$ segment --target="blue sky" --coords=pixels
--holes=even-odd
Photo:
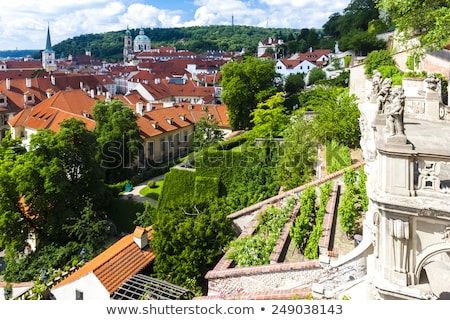
[[[167,0],[161,1],[151,0],[13,0],[2,1],[0,12],[0,50],[27,49],[41,49],[45,47],[47,26],[50,26],[52,44],[56,44],[66,39],[83,34],[124,30],[127,26],[131,28],[150,27],[183,27],[201,25],[231,25],[233,16],[235,25],[250,25],[264,27],[311,28],[320,28],[328,19],[332,13],[340,12],[349,5],[350,0],[190,0]]]

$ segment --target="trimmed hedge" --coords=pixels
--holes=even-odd
[[[177,203],[183,203],[193,199],[195,195],[195,191],[194,186],[195,184],[196,172],[189,170],[182,170],[174,168],[171,168],[169,172],[165,175],[163,189],[159,200],[158,207],[161,208],[165,208]]]
[[[218,178],[212,177],[195,176],[195,190],[194,194],[196,199],[213,199],[218,197],[219,193],[219,182]]]

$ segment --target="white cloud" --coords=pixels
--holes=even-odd
[[[186,0],[174,2],[168,0],[162,1],[134,0],[45,0],[9,0],[2,2],[0,13],[0,50],[19,48],[20,49],[41,49],[45,46],[47,25],[50,25],[51,35],[53,44],[82,34],[124,30],[127,26],[131,28],[148,27],[176,27],[200,25],[232,24],[232,16],[236,25],[252,25],[264,27],[313,28],[320,28],[333,12],[341,12],[351,0],[329,0],[325,1],[309,0]]]

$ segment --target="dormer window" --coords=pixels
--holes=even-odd
[[[35,98],[34,94],[28,91],[27,90],[24,94],[24,103],[28,105],[29,104],[34,104],[35,102]]]
[[[6,95],[0,94],[0,106],[5,107],[7,104],[7,99]]]

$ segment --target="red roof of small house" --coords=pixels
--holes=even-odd
[[[95,275],[109,293],[112,294],[128,279],[139,272],[147,266],[154,260],[156,256],[153,251],[149,246],[141,249],[134,241],[135,234],[130,234],[123,237],[107,249],[55,286],[54,289],[59,288],[65,285],[73,282],[91,273]],[[148,240],[151,242],[153,230],[151,226],[136,232],[147,232]]]

